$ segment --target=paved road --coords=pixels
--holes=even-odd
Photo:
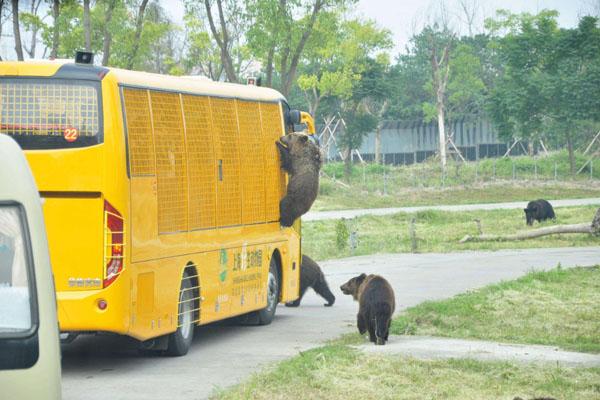
[[[162,400],[205,399],[216,388],[223,387],[239,382],[269,363],[289,357],[343,333],[355,330],[355,316],[357,307],[348,296],[343,296],[339,290],[339,285],[360,272],[379,273],[389,279],[396,291],[398,310],[426,300],[445,298],[464,291],[502,280],[515,278],[534,268],[545,269],[554,267],[560,262],[563,266],[590,265],[600,262],[600,247],[580,248],[509,250],[493,252],[468,252],[441,254],[406,254],[363,256],[325,262],[321,265],[337,298],[336,304],[330,308],[322,307],[323,300],[310,291],[299,308],[278,308],[275,321],[267,327],[240,327],[221,324],[198,328],[191,352],[184,358],[146,357],[137,355],[134,344],[125,338],[102,337],[84,337],[63,348],[63,387],[64,399],[127,399]]]
[[[309,212],[301,218],[304,221],[311,221],[346,218],[352,218],[365,215],[387,215],[401,212],[408,213],[414,213],[419,211],[428,210],[459,211],[485,210],[502,209],[521,209],[527,207],[527,201],[522,201],[518,202],[494,203],[451,205],[418,206],[408,207],[382,208],[326,211],[319,211]],[[590,205],[600,205],[600,198],[588,198],[584,199],[575,199],[549,200],[554,208],[560,207]]]

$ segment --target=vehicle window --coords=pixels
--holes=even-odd
[[[13,206],[0,206],[0,334],[15,333],[27,331],[32,327],[31,304],[30,287],[29,282],[26,251],[27,242],[24,237],[21,222],[20,208]]]
[[[101,139],[101,112],[98,83],[94,82],[57,79],[24,79],[7,78],[0,80],[0,132],[10,135],[25,149],[61,148],[68,147],[80,147],[99,143]]]

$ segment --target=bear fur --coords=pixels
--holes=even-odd
[[[282,137],[277,143],[281,159],[281,166],[289,175],[289,179],[286,196],[280,202],[280,222],[282,226],[287,227],[292,226],[295,220],[307,212],[311,207],[318,194],[319,182],[319,173],[321,166],[321,155],[319,147],[304,133],[291,133]]]
[[[295,301],[286,303],[286,306],[291,307],[298,307],[306,291],[310,287],[328,302],[323,305],[328,306],[332,306],[335,301],[335,297],[330,290],[323,273],[321,269],[317,263],[306,255],[302,255],[300,270],[300,289],[299,298]]]
[[[539,199],[534,201],[530,201],[527,206],[524,210],[526,217],[526,224],[532,226],[535,219],[539,222],[549,219],[555,220],[555,214],[552,205],[547,201],[543,199]]]
[[[357,327],[361,335],[368,331],[370,341],[378,345],[384,345],[388,338],[391,321],[395,308],[395,297],[393,289],[387,280],[378,275],[366,275],[364,273],[351,279],[340,287],[343,293],[347,295],[351,295],[359,304],[359,311],[357,317]]]

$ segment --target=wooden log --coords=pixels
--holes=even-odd
[[[458,243],[491,241],[507,241],[524,240],[553,234],[572,233],[583,233],[592,234],[593,232],[592,226],[588,223],[580,223],[582,224],[560,225],[550,227],[546,227],[534,230],[507,235],[494,235],[486,234],[475,236],[467,235],[460,240]]]

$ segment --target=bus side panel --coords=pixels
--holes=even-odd
[[[290,229],[286,229],[288,240],[285,254],[282,254],[282,280],[281,297],[280,295],[281,302],[288,302],[296,300],[299,296],[300,268],[300,239],[295,230]]]
[[[157,252],[155,248],[157,233],[157,210],[156,181],[156,177],[140,177],[131,179],[130,184],[130,190],[131,208],[130,212],[131,228],[131,252],[132,262],[136,262],[144,260],[152,259]]]

